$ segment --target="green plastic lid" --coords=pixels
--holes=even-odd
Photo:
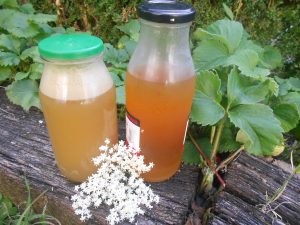
[[[39,42],[38,46],[39,52],[42,58],[50,59],[67,60],[71,60],[87,58],[93,56],[100,54],[104,50],[103,42],[100,38],[86,34],[78,33],[73,34],[61,34],[52,36],[45,39]]]

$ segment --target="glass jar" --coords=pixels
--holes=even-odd
[[[96,171],[96,167],[93,165],[92,158],[98,156],[100,152],[98,148],[103,145],[106,138],[110,139],[112,143],[117,143],[117,131],[116,96],[114,83],[103,61],[103,44],[102,40],[96,37],[85,34],[63,34],[50,37],[43,40],[39,43],[40,56],[44,59],[45,65],[40,85],[40,99],[55,157],[58,167],[63,175],[72,181],[79,182],[83,181],[89,176]]]
[[[146,181],[155,182],[166,180],[176,173],[180,165],[183,149],[186,130],[194,92],[195,78],[194,67],[189,46],[189,33],[191,22],[194,19],[195,11],[190,5],[173,1],[150,1],[138,5],[138,14],[141,19],[141,30],[138,44],[130,60],[126,77],[126,107],[127,111],[126,124],[126,136],[127,142],[132,143],[133,147],[141,149],[141,154],[145,156],[145,162],[154,162],[154,168],[143,176]]]

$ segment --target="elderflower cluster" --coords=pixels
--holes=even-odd
[[[148,208],[152,208],[151,203],[158,203],[159,197],[153,193],[149,186],[146,185],[140,175],[151,170],[154,167],[153,162],[146,166],[144,163],[144,157],[139,154],[140,150],[136,150],[130,145],[128,146],[122,141],[112,147],[109,147],[109,140],[105,140],[105,145],[100,147],[99,149],[101,153],[98,157],[92,159],[94,163],[98,168],[97,172],[90,177],[89,177],[87,181],[75,187],[76,194],[71,197],[73,202],[72,206],[74,209],[76,214],[81,216],[80,219],[84,221],[92,217],[89,208],[93,206],[97,208],[103,203],[104,203],[111,207],[107,220],[112,225],[126,219],[133,223],[135,215],[144,213],[144,210],[140,207],[143,205]]]

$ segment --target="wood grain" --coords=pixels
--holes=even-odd
[[[27,199],[27,195],[24,183],[24,176],[29,181],[33,198],[37,196],[43,191],[47,190],[47,192],[35,206],[36,211],[40,211],[47,203],[47,213],[55,217],[64,225],[71,225],[82,224],[77,216],[73,212],[71,205],[70,196],[74,195],[74,184],[66,180],[59,172],[56,166],[42,113],[38,110],[32,110],[28,113],[24,112],[20,107],[10,104],[7,99],[2,89],[0,95],[0,192],[9,197],[18,205]],[[165,182],[151,184],[154,191],[160,196],[160,200],[159,204],[155,205],[152,210],[147,210],[144,216],[137,216],[136,224],[184,224],[192,200],[195,194],[198,181],[198,168],[190,166],[181,166],[180,171],[172,178]],[[107,224],[105,219],[110,210],[104,205],[93,211],[94,218],[83,224]],[[119,122],[119,129],[120,137],[124,137],[125,128],[123,122]],[[130,224],[126,222],[122,224]]]

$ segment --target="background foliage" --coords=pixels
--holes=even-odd
[[[193,28],[199,26],[204,27],[216,20],[224,17],[224,12],[222,8],[222,3],[226,3],[232,10],[236,16],[235,20],[241,21],[245,28],[252,36],[254,40],[257,40],[264,45],[272,44],[279,48],[282,53],[284,61],[284,66],[277,70],[283,78],[291,75],[300,77],[300,13],[300,5],[298,0],[227,0],[223,1],[217,0],[185,0],[190,3],[197,9],[197,14]],[[137,18],[135,8],[137,4],[144,0],[115,0],[103,0],[99,1],[89,0],[78,0],[74,1],[70,0],[51,1],[39,0],[32,0],[30,1],[39,12],[58,14],[58,25],[69,26],[74,26],[77,30],[90,31],[94,34],[102,37],[105,42],[116,44],[121,34],[115,25],[119,25],[133,18]]]

